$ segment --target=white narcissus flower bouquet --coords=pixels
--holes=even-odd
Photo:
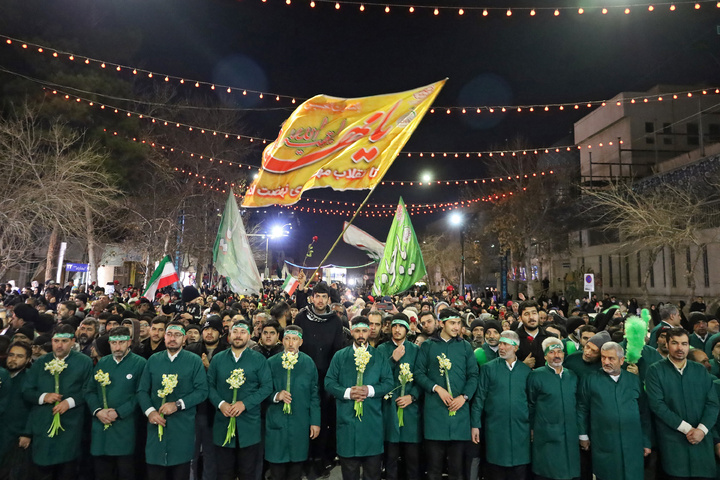
[[[282,364],[283,368],[287,370],[287,378],[286,391],[290,394],[291,382],[291,372],[298,361],[298,353],[284,352],[282,355]],[[292,414],[291,403],[284,403],[283,408],[283,412],[286,414]]]
[[[236,369],[231,372],[230,377],[226,381],[230,386],[233,391],[232,405],[237,401],[237,391],[245,382],[246,378],[243,369]],[[229,443],[236,436],[236,417],[231,417],[229,423],[225,439],[223,446]]]
[[[63,359],[54,358],[54,359],[47,363],[44,368],[45,370],[50,372],[54,376],[55,386],[55,393],[59,395],[59,376],[68,366]],[[64,431],[64,429],[61,425],[60,417],[60,413],[54,413],[53,420],[50,428],[48,431],[48,436],[52,438],[58,434],[60,430]],[[56,406],[59,402],[55,402]]]
[[[402,363],[400,366],[400,373],[398,378],[401,384],[401,397],[405,395],[406,384],[413,381],[413,375],[410,369],[409,363]],[[399,427],[403,427],[404,425],[403,419],[404,415],[404,408],[399,406],[397,412],[399,423]]]
[[[108,410],[108,406],[106,392],[106,387],[111,384],[109,373],[106,373],[101,370],[98,370],[93,378],[101,385],[103,398],[103,408]],[[110,429],[111,424],[104,425],[104,430]]]
[[[440,370],[441,375],[444,375],[446,380],[447,390],[450,396],[453,396],[450,383],[449,372],[452,367],[452,364],[449,358],[446,357],[445,353],[442,353],[441,356],[437,356],[439,364]],[[456,411],[450,411],[448,416],[456,416]]]
[[[163,389],[158,390],[158,397],[163,399],[163,403],[165,403],[164,401],[167,396],[171,395],[178,383],[178,374],[162,374],[162,383]],[[162,425],[158,425],[158,429],[159,441],[162,441],[162,437],[164,432],[164,428]]]
[[[357,373],[357,386],[363,386],[363,375],[368,364],[372,356],[368,350],[367,345],[362,346],[355,349],[354,356]],[[363,402],[355,400],[354,409],[357,417],[362,421],[363,409]]]

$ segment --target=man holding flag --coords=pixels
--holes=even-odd
[[[166,255],[160,262],[149,281],[146,289],[142,296],[152,302],[155,300],[156,292],[179,281],[179,277],[175,269],[170,256]]]

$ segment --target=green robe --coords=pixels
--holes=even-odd
[[[0,415],[3,415],[7,409],[9,402],[11,390],[11,380],[9,372],[5,369],[0,367]]]
[[[100,370],[109,374],[111,384],[105,387],[108,408],[114,408],[119,417],[108,429],[95,415],[92,420],[91,446],[90,451],[92,456],[121,456],[133,454],[135,449],[136,423],[140,412],[136,393],[146,362],[145,358],[130,352],[118,364],[112,355],[108,355],[100,359],[95,368],[94,373]],[[94,378],[94,374],[89,384],[86,393],[88,408],[91,414],[97,410],[104,408],[103,402],[102,387]]]
[[[0,461],[12,446],[17,445],[19,436],[30,436],[27,427],[27,421],[31,407],[30,403],[24,400],[22,392],[25,381],[27,377],[28,369],[26,368],[19,372],[13,377],[9,377],[7,380],[3,379],[0,389],[2,395],[8,394],[7,403],[10,407],[11,414],[7,414],[3,416],[3,423],[0,432]]]
[[[638,376],[622,370],[617,383],[603,371],[599,371],[585,377],[582,381],[578,397],[579,435],[589,435],[591,445],[593,472],[599,480],[633,480],[642,479],[644,474],[644,448],[651,448],[650,435],[650,421],[645,394]]]
[[[710,374],[716,377],[716,378],[720,378],[720,364],[717,360],[713,359],[710,360],[711,370]]]
[[[578,376],[580,382],[587,376],[596,372],[601,371],[601,365],[599,359],[596,362],[588,363],[583,360],[583,352],[579,351],[566,357],[563,366],[572,371]]]
[[[720,406],[713,384],[712,377],[702,365],[688,360],[682,376],[668,358],[650,367],[646,380],[646,389],[650,408],[654,414],[658,443],[660,448],[663,469],[669,476],[684,477],[715,477],[714,455],[712,435],[707,435],[698,445],[691,445],[687,440],[685,435],[677,430],[683,420],[695,427],[701,423],[711,430],[717,420]]]
[[[498,357],[497,351],[492,350],[489,345],[486,343],[481,346],[482,347],[474,349],[474,354],[476,358],[479,367],[480,367]]]
[[[242,401],[246,408],[236,419],[236,435],[224,448],[231,448],[238,447],[243,448],[260,443],[261,437],[261,403],[272,393],[272,380],[270,370],[264,355],[248,348],[244,349],[239,359],[236,362],[231,347],[213,356],[208,372],[209,400],[216,409],[213,427],[213,443],[218,446],[222,446],[225,441],[230,420],[219,409],[219,404],[223,401],[232,404],[233,396],[233,390],[227,382],[233,370],[242,368],[245,378],[245,382],[237,391],[236,401]]]
[[[563,338],[562,341],[564,349],[566,356],[570,355],[579,351],[582,351],[582,348],[578,348],[574,342],[568,338]]]
[[[92,361],[88,356],[72,350],[65,359],[67,367],[59,376],[59,393],[63,395],[63,400],[72,397],[76,405],[60,416],[63,429],[53,438],[47,436],[53,420],[52,404],[38,404],[40,396],[44,393],[52,393],[56,390],[54,376],[44,369],[46,364],[55,358],[52,352],[44,355],[34,362],[27,375],[23,389],[23,396],[32,406],[29,418],[29,427],[32,438],[32,450],[33,460],[36,464],[44,466],[69,462],[80,456],[80,445],[86,413],[84,392],[87,384],[91,379],[93,366]]]
[[[663,358],[657,350],[657,349],[644,344],[641,354],[641,356],[637,363],[639,377],[642,383],[644,383],[649,367],[659,361],[663,360]],[[626,370],[629,363],[623,362],[622,368]],[[626,342],[620,344],[624,348],[626,348]]]
[[[373,456],[383,453],[384,449],[382,405],[382,399],[393,387],[392,371],[388,361],[372,347],[368,347],[371,356],[363,376],[363,385],[371,385],[374,389],[374,396],[366,398],[363,402],[363,416],[357,418],[354,409],[355,400],[347,400],[344,396],[347,388],[357,385],[357,372],[354,359],[354,348],[352,344],[335,353],[331,361],[325,380],[325,390],[336,398],[336,435],[338,455],[345,458]]]
[[[151,406],[158,410],[164,402],[175,402],[180,399],[185,403],[185,408],[165,417],[167,422],[161,442],[158,436],[158,425],[147,423],[146,462],[153,465],[172,466],[186,463],[192,460],[194,452],[196,406],[207,398],[208,387],[205,368],[199,356],[181,349],[172,362],[167,351],[162,351],[151,355],[146,364],[137,390],[138,400],[142,412],[146,412]],[[169,396],[162,400],[157,394],[162,388],[162,374],[178,374],[178,385]]]
[[[689,333],[689,342],[691,347],[698,349],[705,352],[706,341],[710,339],[710,335],[707,335],[705,341],[704,341],[694,333]]]
[[[660,329],[665,327],[674,328],[670,324],[663,321],[662,320],[659,324],[652,329],[647,345],[653,348],[657,348],[657,335]]]
[[[538,475],[555,479],[571,479],[580,476],[580,463],[578,443],[577,391],[578,385],[578,376],[568,369],[563,369],[562,376],[558,375],[553,368],[546,365],[531,372],[527,381],[530,427],[533,431],[532,452],[532,471]]]
[[[718,420],[713,428],[709,431],[709,435],[712,437],[714,445],[720,444],[720,415]],[[720,460],[716,455],[715,459],[716,469],[716,480],[720,480]],[[713,383],[715,390],[716,394],[720,399],[720,379],[714,379]]]
[[[713,358],[712,351],[712,346],[713,342],[716,338],[720,338],[720,333],[717,333],[710,336],[709,337],[705,343],[704,350],[707,355],[711,360]]]
[[[273,399],[277,393],[287,389],[287,370],[282,367],[282,352],[273,356],[267,361],[272,377],[273,384],[265,419],[265,459],[272,463],[302,462],[308,459],[310,440],[310,425],[320,426],[321,422],[318,377],[317,369],[314,362],[307,354],[299,352],[297,363],[291,371],[290,386],[290,392],[292,396],[291,409],[291,414],[284,414],[283,409],[284,402],[274,403]]]
[[[478,382],[478,364],[470,344],[460,338],[452,339],[446,342],[439,335],[428,338],[421,346],[416,363],[415,381],[425,392],[423,414],[424,437],[429,440],[446,441],[467,441],[471,439],[470,418],[470,403],[476,391]],[[435,384],[447,389],[446,376],[440,374],[438,358],[443,352],[452,364],[449,374],[452,393],[453,397],[465,395],[469,398],[464,405],[458,410],[454,416],[450,416],[448,408],[437,394],[432,391]]]
[[[396,347],[395,342],[391,340],[378,346],[376,351],[387,359],[392,369],[392,376],[394,383],[392,397],[383,401],[383,413],[385,428],[385,441],[393,443],[419,443],[421,439],[420,430],[420,419],[419,406],[417,400],[420,394],[420,389],[415,380],[406,384],[405,395],[412,395],[416,400],[403,409],[403,427],[399,427],[398,408],[395,400],[401,396],[401,391],[399,377],[401,364],[408,363],[411,371],[415,375],[417,357],[419,350],[418,346],[408,341],[404,341],[405,353],[398,362],[391,357]]]
[[[476,393],[472,403],[471,427],[476,428],[484,427],[487,462],[500,466],[509,467],[530,464],[530,430],[528,400],[526,392],[527,380],[532,370],[518,358],[511,371],[505,359],[497,358],[482,367]]]

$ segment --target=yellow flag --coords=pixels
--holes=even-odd
[[[417,89],[399,93],[349,99],[318,95],[301,104],[284,124],[276,140],[264,150],[261,171],[248,190],[243,201],[242,207],[260,207],[273,204],[287,205],[296,203],[305,189],[330,187],[336,190],[357,190],[373,188],[380,181],[425,114],[447,79]]]

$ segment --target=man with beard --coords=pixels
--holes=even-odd
[[[667,332],[672,329],[669,327],[662,327],[657,333],[656,338],[657,348],[656,350],[660,356],[665,360],[668,356],[669,352],[667,344]]]
[[[657,347],[657,335],[661,328],[668,328],[679,327],[681,324],[682,318],[679,310],[677,306],[669,303],[666,303],[659,308],[660,323],[654,327],[650,334],[650,338],[648,342],[648,345],[655,348]]]
[[[165,329],[167,322],[167,317],[163,316],[157,316],[152,320],[150,328],[150,336],[141,342],[141,348],[142,346],[141,354],[146,360],[150,358],[150,356],[157,352],[164,351],[166,348],[164,341]]]
[[[422,344],[417,360],[417,366],[415,374],[418,385],[425,391],[424,414],[424,430],[425,444],[428,455],[427,464],[429,480],[437,480],[441,478],[443,464],[447,460],[449,480],[462,478],[463,455],[465,443],[471,440],[470,421],[470,406],[468,402],[476,392],[478,377],[478,367],[471,345],[460,336],[461,320],[459,312],[451,308],[442,309],[440,316],[441,329]],[[450,369],[441,369],[441,362],[450,362]]]
[[[274,320],[270,320],[262,326],[259,341],[252,349],[262,354],[267,359],[283,351],[283,344],[278,342],[283,330],[279,323]]]
[[[93,363],[90,358],[74,350],[75,336],[75,327],[68,324],[62,324],[55,327],[52,339],[52,352],[40,357],[29,372],[23,387],[24,400],[33,404],[29,421],[29,432],[32,437],[32,455],[36,470],[34,477],[38,479],[72,479],[76,477],[77,461],[80,454],[80,445],[85,411],[84,406],[85,401],[84,388],[92,375]],[[46,365],[54,360],[62,361],[67,367],[59,374],[59,389],[56,389],[56,377],[46,369]],[[55,414],[59,414],[63,429],[52,437],[47,434]]]
[[[90,357],[91,356],[92,344],[98,334],[99,323],[93,317],[89,317],[82,320],[79,327],[78,326],[77,335],[78,343],[80,348],[80,352]]]
[[[27,478],[28,472],[21,474],[28,454],[27,449],[30,444],[30,438],[26,427],[31,405],[23,400],[22,390],[26,379],[32,354],[30,346],[26,343],[19,342],[9,345],[6,361],[7,370],[9,375],[0,377],[2,382],[0,386],[1,396],[5,398],[5,412],[10,408],[10,414],[3,415],[3,427],[0,431],[0,478]]]
[[[368,344],[370,330],[367,317],[357,316],[351,321],[351,329],[353,344],[339,351],[334,355],[325,379],[325,389],[336,398],[337,422],[337,451],[344,480],[359,480],[361,466],[363,470],[363,478],[367,480],[381,480],[381,459],[384,447],[382,434],[383,428],[382,399],[392,388],[393,384],[391,367],[384,356]],[[362,378],[362,385],[358,385],[358,374],[356,357],[359,348],[366,350],[369,356]],[[358,410],[358,402],[362,407],[362,414]]]
[[[383,324],[383,318],[384,316],[382,312],[378,310],[371,310],[367,315],[368,323],[370,331],[369,330],[368,344],[371,346],[376,348],[383,340],[383,334],[382,330]]]
[[[485,342],[484,337],[484,321],[479,319],[475,319],[471,321],[469,326],[470,336],[470,343],[473,349],[481,348]]]
[[[228,347],[227,343],[221,338],[224,328],[221,319],[216,315],[209,315],[202,327],[202,341],[189,344],[186,348],[187,351],[194,353],[200,356],[204,365],[207,370],[214,355],[224,350]]]
[[[18,304],[13,307],[9,325],[1,334],[11,338],[21,326],[28,325],[34,328],[38,322],[40,317],[39,313],[35,308],[28,304]]]
[[[530,433],[528,403],[526,392],[527,379],[531,371],[530,366],[518,361],[517,353],[520,341],[516,332],[506,331],[501,334],[499,342],[499,357],[483,366],[480,372],[480,379],[472,406],[472,438],[475,443],[480,443],[480,428],[484,426],[487,463],[485,469],[486,477],[499,480],[525,479],[528,464],[530,463]],[[481,425],[484,417],[485,425]]]
[[[268,366],[271,372],[274,392],[271,396],[271,402],[266,412],[265,433],[265,459],[270,465],[270,469],[273,479],[300,480],[302,475],[302,467],[308,456],[310,441],[318,436],[320,429],[320,406],[317,369],[310,356],[298,351],[303,342],[303,330],[295,325],[288,325],[285,330],[282,342],[284,353],[297,355],[297,362],[290,371],[291,388],[288,392],[288,370],[283,367],[284,361],[282,353],[268,359]],[[290,414],[284,412],[284,406],[289,404]]]
[[[182,349],[185,333],[182,323],[178,321],[168,323],[164,338],[166,349],[151,356],[147,362],[138,387],[137,394],[140,407],[148,419],[146,450],[147,474],[148,478],[169,478],[175,480],[186,480],[190,473],[190,463],[193,458],[195,434],[195,417],[197,405],[206,399],[208,390],[206,374],[202,361],[198,356]],[[177,379],[177,384],[170,393],[163,382],[173,378]],[[163,398],[157,394],[163,390],[168,394]]]
[[[588,450],[592,444],[592,460],[593,472],[598,480],[632,480],[644,478],[644,462],[643,457],[651,454],[650,429],[650,420],[645,393],[638,376],[623,370],[624,350],[620,345],[614,342],[606,342],[601,349],[601,362],[602,370],[588,375],[582,381],[578,397],[579,433],[581,448]]]
[[[417,401],[420,393],[419,388],[414,381],[407,384],[402,394],[399,378],[401,365],[407,364],[410,372],[415,372],[416,357],[420,349],[414,344],[406,340],[410,327],[407,316],[399,312],[392,317],[391,328],[391,340],[380,345],[377,349],[378,353],[388,359],[392,370],[392,377],[394,381],[394,392],[392,396],[383,402],[383,412],[385,428],[385,467],[387,480],[398,480],[398,459],[402,457],[406,470],[406,479],[411,480],[416,480],[420,479],[419,464],[420,443],[419,416],[419,407]],[[400,407],[403,412],[403,424],[401,427],[398,417]]]
[[[428,337],[433,335],[436,331],[438,327],[437,317],[435,315],[431,310],[426,312],[421,312],[419,316],[419,320],[422,332]]]
[[[520,344],[517,354],[518,358],[531,368],[538,368],[544,365],[545,361],[542,349],[542,343],[547,336],[541,331],[539,327],[538,304],[532,300],[527,300],[520,303],[518,307],[518,312],[520,320],[522,324],[516,331],[520,340]]]
[[[318,370],[319,393],[321,402],[321,430],[318,438],[311,442],[310,461],[314,462],[318,474],[328,474],[335,455],[328,443],[335,429],[335,421],[334,402],[332,396],[325,393],[324,382],[325,376],[334,354],[344,347],[344,336],[342,322],[335,312],[329,308],[330,287],[324,282],[318,282],[313,288],[310,298],[310,304],[302,308],[296,315],[294,324],[302,328],[303,332],[303,343],[300,350],[312,358]],[[304,273],[300,273],[298,277],[299,284],[303,285],[305,280]],[[299,290],[298,295],[304,294],[304,290]]]
[[[689,339],[691,347],[701,350],[705,350],[705,345],[708,339],[708,325],[707,318],[702,312],[693,312],[689,314],[688,322],[689,321],[692,332]]]
[[[681,328],[675,328],[667,331],[668,357],[650,366],[646,379],[646,389],[650,408],[654,414],[656,431],[663,471],[672,478],[715,478],[714,448],[712,435],[707,434],[717,420],[720,408],[712,377],[703,365],[687,360],[690,344],[688,332]]]
[[[100,359],[95,368],[95,374],[102,372],[109,376],[110,384],[103,387],[97,379],[89,381],[86,396],[89,409],[93,416],[90,452],[94,458],[95,472],[97,480],[131,480],[136,478],[135,465],[133,454],[135,450],[136,434],[136,422],[139,415],[136,391],[146,363],[145,359],[130,351],[131,343],[130,330],[126,327],[117,327],[109,331],[109,342],[111,354]],[[107,400],[107,409],[103,403]]]
[[[484,336],[485,342],[481,347],[475,349],[474,354],[480,367],[498,357],[499,340],[502,330],[500,323],[495,320],[486,320],[484,324],[485,328]]]
[[[261,404],[272,392],[272,378],[266,359],[259,353],[247,348],[251,334],[249,325],[242,321],[234,324],[230,333],[230,348],[218,353],[211,363],[208,372],[209,396],[210,401],[216,408],[213,429],[213,442],[216,447],[218,478],[222,480],[232,480],[239,477],[244,480],[260,480],[262,473],[259,460],[262,456],[261,445]],[[241,369],[245,378],[235,397],[227,381],[235,371]],[[230,420],[233,416],[236,420],[236,435],[228,440],[227,435]]]
[[[606,331],[602,331],[589,338],[582,351],[570,355],[564,360],[564,365],[567,369],[572,370],[582,381],[587,375],[601,370],[601,365],[599,362],[601,349],[604,344],[611,341],[610,334]]]
[[[542,342],[545,353],[546,365],[529,373],[527,386],[532,446],[532,470],[536,479],[572,479],[580,476],[580,459],[579,455],[576,401],[578,378],[572,371],[563,368],[563,361],[565,357],[563,342],[554,338],[549,338]]]

